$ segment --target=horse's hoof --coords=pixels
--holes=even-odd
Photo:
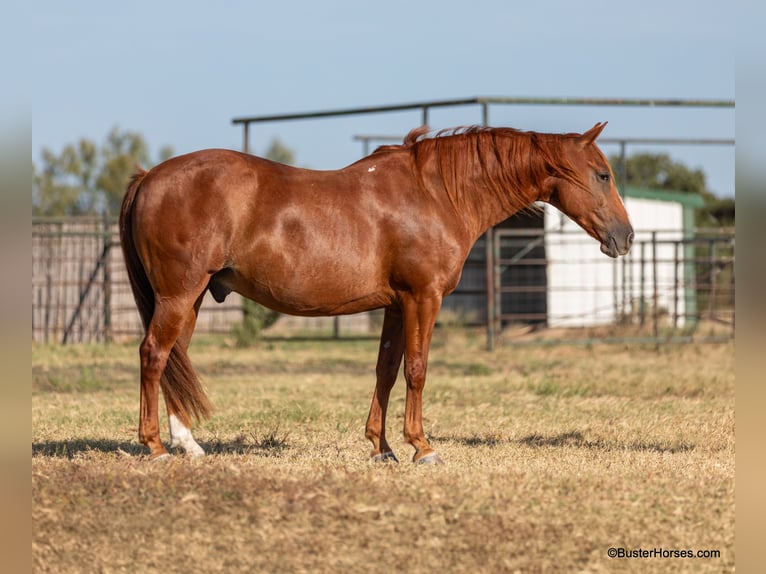
[[[195,443],[188,447],[184,447],[184,452],[187,457],[196,458],[204,457],[206,454],[205,450],[197,444]]]
[[[372,457],[372,461],[376,463],[386,463],[391,462],[396,463],[400,462],[398,460],[392,451],[386,451],[388,452],[381,453]]]
[[[421,459],[414,460],[415,463],[421,465],[439,465],[444,464],[443,460],[439,456],[437,453],[433,452],[420,458]]]

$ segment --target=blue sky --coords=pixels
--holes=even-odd
[[[241,148],[241,130],[231,124],[232,117],[479,96],[626,97],[735,99],[735,15],[730,3],[696,0],[622,2],[589,0],[552,2],[390,0],[386,2],[337,1],[221,2],[176,1],[115,3],[73,0],[66,2],[40,1],[32,9],[32,154],[36,161],[43,146],[55,150],[84,136],[101,143],[113,125],[143,133],[153,150],[169,144],[177,154],[209,147]],[[571,107],[492,107],[490,124],[551,132],[584,131],[598,121],[609,120],[605,136],[734,138],[734,110],[701,110]],[[319,169],[340,168],[361,156],[361,144],[352,140],[354,133],[403,134],[421,121],[418,111],[260,125],[252,130],[251,150],[262,154],[275,136],[295,151],[298,164]],[[710,188],[721,196],[734,194],[734,148],[637,147],[629,151],[666,151],[679,160],[706,171]],[[478,107],[432,111],[429,122],[434,129],[480,122]]]

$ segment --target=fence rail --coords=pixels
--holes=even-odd
[[[702,232],[683,238],[679,232],[645,232],[639,235],[629,256],[613,261],[594,252],[592,240],[568,233],[526,229],[495,229],[488,240],[483,236],[466,265],[465,277],[481,277],[486,269],[488,282],[463,282],[454,295],[446,300],[440,323],[464,322],[487,325],[490,346],[520,324],[548,327],[548,332],[560,327],[572,332],[586,327],[622,326],[622,335],[667,341],[668,337],[706,337],[709,324],[715,324],[715,337],[733,337],[734,320],[734,233]],[[41,219],[33,221],[32,321],[34,342],[42,343],[100,342],[141,336],[142,328],[125,271],[116,224],[98,219]],[[379,317],[363,315],[345,318],[339,323],[330,318],[283,318],[275,328],[280,333],[338,335],[339,331],[361,333],[372,331]],[[207,297],[200,310],[197,333],[227,333],[242,319],[241,298],[233,292],[222,305]],[[564,254],[563,247],[569,249],[579,241],[587,242],[583,251]],[[488,313],[475,313],[485,307]]]

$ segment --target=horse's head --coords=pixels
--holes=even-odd
[[[616,187],[612,170],[607,159],[595,144],[596,139],[606,125],[605,121],[598,124],[583,134],[575,137],[569,137],[564,140],[562,151],[568,164],[567,169],[550,177],[547,181],[543,199],[558,208],[578,224],[590,235],[601,243],[601,251],[611,257],[627,254],[632,244],[634,235],[632,226]]]

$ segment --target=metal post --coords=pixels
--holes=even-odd
[[[489,105],[487,102],[483,102],[482,105],[482,125],[487,126],[489,125]]]
[[[652,311],[653,331],[653,336],[656,342],[659,343],[659,320],[658,297],[657,259],[657,232],[652,230],[652,299],[653,307]]]
[[[491,226],[484,235],[485,248],[486,287],[487,331],[487,347],[488,351],[493,351],[495,347],[495,317],[494,294],[494,276],[496,271],[494,267],[493,246],[494,229]]]
[[[44,336],[44,342],[47,344],[54,328],[52,323],[53,291],[53,246],[54,240],[51,238],[46,240],[44,254],[45,252],[46,276],[45,295],[46,307],[45,305],[44,322],[45,327]],[[59,232],[62,227],[59,224]],[[59,252],[61,247],[59,242]]]
[[[619,296],[618,275],[618,270],[619,260],[616,259],[611,261],[612,269],[612,287],[613,309],[613,316],[615,320],[620,316]]]
[[[710,287],[708,291],[708,297],[709,319],[715,319],[715,307],[716,303],[715,300],[717,296],[715,270],[715,240],[711,238],[708,242],[709,248],[709,278]]]
[[[422,126],[428,126],[428,116],[429,110],[428,106],[423,106],[422,109]]]
[[[619,171],[618,192],[620,193],[621,197],[625,197],[625,190],[627,183],[626,143],[623,139],[620,143],[620,164]]]
[[[103,294],[104,336],[105,342],[111,342],[112,338],[111,305],[111,293],[112,289],[111,280],[110,257],[112,242],[109,219],[105,214],[103,221],[104,242],[103,251],[105,257],[103,275]]]
[[[736,308],[735,285],[735,271],[736,267],[735,262],[735,245],[733,237],[731,240],[731,262],[730,301],[732,312],[732,338],[735,334]]]
[[[674,307],[673,314],[673,326],[675,330],[678,326],[679,312],[679,272],[678,270],[680,261],[679,260],[679,253],[680,241],[674,241],[674,288],[673,303]]]
[[[243,153],[249,153],[249,122],[243,122]]]
[[[631,303],[633,295],[633,267],[631,254],[628,255],[622,259],[622,280],[623,284],[622,295],[622,310],[623,316],[630,314],[630,322],[632,322],[632,303]]]
[[[643,329],[645,325],[646,304],[645,291],[645,250],[646,244],[643,240],[640,245],[640,300],[639,304],[640,306],[639,310],[640,316],[640,327]]]
[[[502,235],[499,235],[493,228],[493,258],[494,280],[493,286],[495,315],[494,318],[494,329],[497,336],[502,332],[502,318],[503,314],[502,299],[502,276],[503,270],[501,266],[501,249]]]

